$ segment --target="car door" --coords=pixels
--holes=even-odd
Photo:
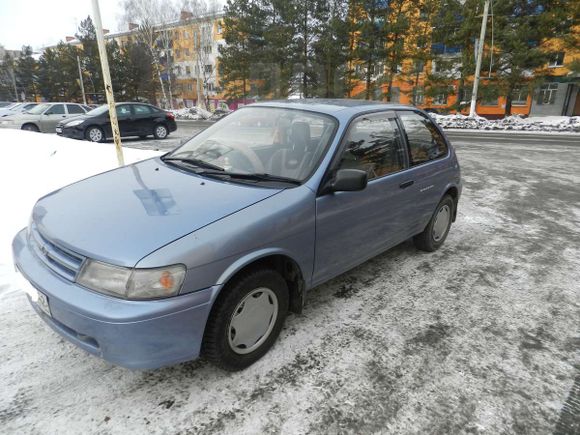
[[[67,104],[66,107],[67,107],[68,115],[69,118],[76,117],[76,116],[85,114],[85,111],[81,105],[77,104]]]
[[[129,136],[136,133],[134,133],[133,117],[130,105],[126,104],[121,104],[116,106],[116,113],[120,132],[121,136]],[[112,137],[112,131],[108,111],[104,114],[105,118],[105,122],[101,125],[105,130],[107,137]]]
[[[431,119],[421,113],[410,110],[401,110],[396,112],[402,124],[409,153],[409,163],[410,167],[408,171],[409,179],[413,183],[408,189],[408,194],[413,197],[414,211],[409,215],[412,220],[412,232],[416,234],[423,231],[430,219],[447,186],[448,181],[453,178],[454,168],[449,163],[449,150],[445,140]]]
[[[135,120],[135,125],[138,135],[147,135],[152,134],[153,130],[154,122],[153,120],[154,114],[150,107],[146,105],[138,104],[134,104],[133,108]]]
[[[67,116],[64,104],[52,104],[40,117],[40,130],[43,132],[47,132],[54,133],[57,125],[60,121],[64,120]]]
[[[407,194],[408,180],[407,168],[408,158],[399,124],[393,112],[380,112],[360,116],[351,122],[340,149],[329,170],[329,175],[341,168],[366,170],[369,178],[367,187],[361,191],[347,192],[336,192],[318,196],[316,200],[316,243],[313,285],[323,282],[357,265],[409,237],[408,213],[413,206]]]

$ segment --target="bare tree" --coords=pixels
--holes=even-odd
[[[215,77],[216,71],[215,60],[217,56],[217,49],[214,51],[214,46],[213,29],[215,21],[221,9],[216,0],[184,0],[182,10],[188,12],[190,25],[189,26],[193,43],[193,51],[195,68],[197,93],[197,105],[206,109],[209,96],[208,92],[210,84]]]
[[[172,68],[172,57],[171,50],[173,38],[170,23],[177,21],[179,15],[174,3],[170,1],[156,0],[123,0],[124,21],[138,24],[136,35],[138,39],[149,51],[153,60],[153,64],[154,70],[158,78],[163,99],[162,106],[173,108],[173,99],[171,82]],[[162,76],[161,60],[164,56],[166,62],[167,86],[167,92]]]

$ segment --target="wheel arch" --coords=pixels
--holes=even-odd
[[[25,130],[25,127],[29,125],[34,126],[39,132],[41,131],[40,126],[35,123],[36,122],[31,121],[27,121],[22,124],[20,128],[21,130]]]
[[[453,213],[452,222],[456,222],[458,204],[459,196],[459,190],[457,186],[453,185],[449,185],[445,190],[444,194],[443,194],[442,198],[447,195],[451,196],[454,202],[454,208]]]
[[[301,268],[298,262],[286,251],[271,249],[256,252],[243,257],[234,262],[223,272],[218,281],[221,285],[220,293],[227,287],[229,283],[233,282],[240,276],[252,270],[260,268],[266,268],[271,269],[279,273],[284,279],[288,285],[290,302],[289,307],[290,311],[297,313],[301,313],[304,303],[304,298],[306,287],[306,282]],[[219,299],[219,293],[217,293],[215,300]]]

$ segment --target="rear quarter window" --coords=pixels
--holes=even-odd
[[[410,159],[411,167],[446,156],[448,152],[448,148],[445,140],[432,121],[423,115],[415,112],[406,111],[404,112],[397,112],[403,124],[409,148]]]

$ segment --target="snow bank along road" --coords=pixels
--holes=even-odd
[[[22,292],[6,290],[0,301],[0,425],[2,433],[183,433],[336,433],[543,434],[572,429],[578,420],[573,383],[580,376],[573,366],[577,362],[580,267],[580,154],[577,146],[511,143],[506,138],[483,144],[455,141],[466,185],[457,220],[444,247],[434,254],[420,253],[408,242],[311,292],[303,315],[291,315],[277,344],[259,363],[240,373],[224,373],[201,361],[148,372],[134,372],[110,365],[84,353],[53,334],[31,310]],[[1,186],[2,192],[19,186]]]

